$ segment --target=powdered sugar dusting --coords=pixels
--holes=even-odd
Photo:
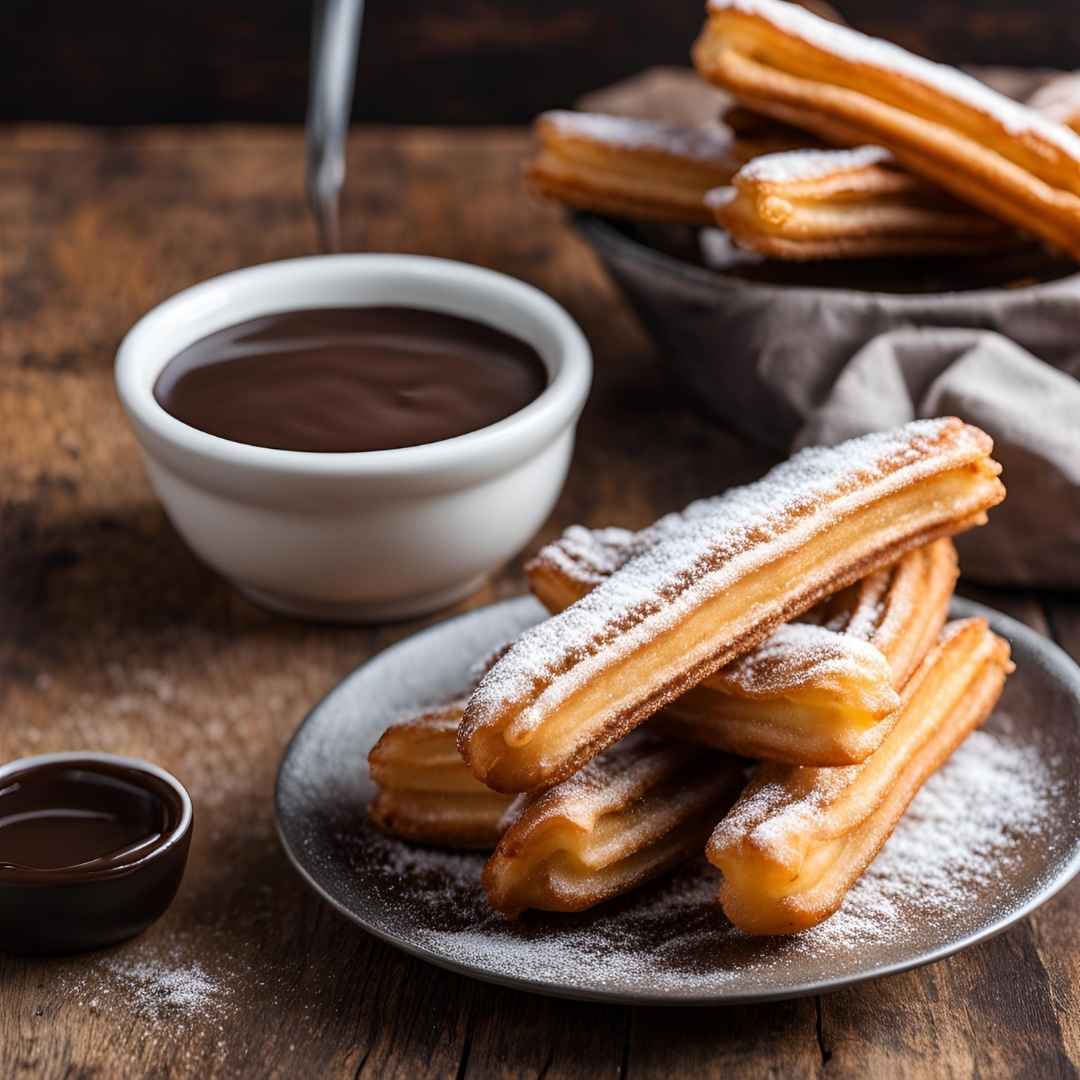
[[[731,10],[766,20],[782,32],[848,61],[891,71],[929,87],[991,118],[1010,134],[1033,133],[1051,143],[1080,165],[1080,138],[1068,128],[997,92],[978,80],[951,67],[929,61],[890,43],[823,19],[802,7],[782,0],[709,0],[709,9],[715,12]]]
[[[790,183],[820,179],[840,173],[846,173],[894,161],[892,154],[883,148],[872,145],[848,150],[829,150],[801,149],[767,154],[754,158],[741,168],[734,178],[735,182],[744,181],[774,183]]]
[[[108,965],[110,973],[126,981],[128,1000],[136,1011],[144,1015],[168,1014],[177,1011],[204,1011],[221,992],[218,982],[197,962],[183,963],[170,963],[154,958],[113,959]]]
[[[856,679],[876,681],[887,688],[890,684],[890,670],[884,655],[868,642],[807,623],[790,623],[781,627],[760,646],[728,665],[711,680],[711,684],[747,697],[775,697],[812,684],[818,687],[848,687]]]
[[[1051,803],[1063,796],[1052,767],[1035,746],[1017,744],[1001,734],[975,732],[917,796],[897,830],[835,916],[811,930],[787,938],[751,938],[730,926],[716,903],[720,875],[701,859],[667,879],[578,916],[531,915],[512,923],[489,911],[478,884],[482,859],[403,848],[389,861],[394,870],[408,876],[402,887],[419,887],[431,908],[449,907],[457,916],[445,925],[436,918],[418,930],[419,943],[440,957],[506,975],[525,975],[562,984],[685,992],[737,983],[740,990],[852,973],[970,931],[968,923],[1022,902],[1027,894],[1015,883],[1029,851],[1041,849],[1049,840],[1044,831]]]
[[[541,115],[541,122],[550,126],[563,136],[584,138],[622,149],[656,151],[678,157],[690,158],[701,162],[728,165],[731,160],[732,136],[721,127],[693,127],[672,125],[650,120],[605,114],[571,111],[550,111]]]
[[[805,449],[755,483],[728,492],[680,515],[670,515],[634,538],[644,549],[575,604],[525,632],[479,684],[467,707],[463,730],[498,720],[507,707],[519,707],[514,730],[525,731],[541,722],[543,716],[618,657],[625,656],[663,632],[769,554],[774,558],[821,526],[814,514],[832,501],[848,496],[864,497],[871,484],[879,495],[985,454],[985,436],[955,419],[916,421],[894,431],[871,434],[833,447]]]

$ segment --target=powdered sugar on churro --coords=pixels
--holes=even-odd
[[[711,684],[746,697],[773,698],[811,684],[820,688],[847,688],[859,676],[878,681],[883,687],[890,687],[890,669],[884,655],[867,641],[841,634],[807,623],[791,623],[784,625],[757,648],[725,667],[711,680]],[[895,706],[895,697],[889,694]]]
[[[800,149],[767,154],[754,158],[740,169],[734,179],[770,183],[790,183],[820,179],[894,161],[892,154],[883,148],[874,146],[864,146],[848,150]]]
[[[867,485],[877,485],[876,497],[986,454],[986,436],[953,418],[915,422],[893,431],[872,434],[833,447],[805,449],[754,484],[730,490],[700,510],[669,516],[637,536],[649,546],[571,607],[526,631],[481,682],[469,703],[463,727],[466,736],[473,726],[495,720],[508,708],[520,708],[513,722],[519,732],[535,727],[544,715],[614,661],[631,653],[686,617],[688,613],[763,561],[806,541],[823,523],[817,516],[828,504],[865,497]],[[650,543],[650,533],[664,535],[664,543]]]
[[[503,976],[527,976],[565,986],[670,992],[770,989],[858,972],[955,940],[1022,903],[1026,896],[1014,873],[1032,847],[1046,845],[1049,807],[1063,795],[1054,765],[1033,746],[1018,745],[1000,734],[974,732],[949,761],[924,787],[871,867],[849,893],[841,910],[816,928],[786,938],[751,938],[729,925],[715,900],[721,876],[701,860],[662,882],[578,916],[536,915],[512,923],[487,910],[478,882],[483,859],[459,855],[451,865],[441,853],[418,852],[394,868],[410,875],[424,906],[416,909],[418,943],[438,956]],[[457,917],[444,923],[443,910],[453,910]]]
[[[730,161],[732,141],[731,135],[721,128],[699,128],[666,124],[649,120],[597,113],[557,110],[542,114],[540,123],[551,126],[561,136],[583,138],[622,149],[656,151],[677,157],[688,158],[707,163],[726,163]]]
[[[854,63],[880,68],[922,84],[991,118],[1011,134],[1033,133],[1049,142],[1080,165],[1080,138],[1068,128],[997,92],[978,80],[949,66],[935,63],[892,44],[820,18],[802,7],[782,0],[709,0],[709,10],[716,12],[729,10],[764,19],[783,33],[797,38],[816,48]]]

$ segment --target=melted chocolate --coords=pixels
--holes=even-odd
[[[152,774],[120,765],[89,760],[77,762],[53,762],[31,766],[0,781],[0,879],[56,883],[124,872],[152,854],[174,833],[184,811],[172,788]]]
[[[405,307],[377,306],[301,310],[265,316],[223,329],[189,346],[166,365],[154,387],[155,398],[169,414],[193,427],[238,443],[288,450],[327,452],[369,451],[423,445],[478,430],[507,417],[533,401],[546,388],[547,372],[535,348],[495,328],[462,317]]]

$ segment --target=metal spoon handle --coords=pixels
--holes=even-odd
[[[308,201],[316,220],[323,251],[332,252],[340,247],[340,198],[345,178],[345,153],[355,80],[357,57],[364,6],[363,0],[315,0],[308,112],[306,120],[307,169],[306,181]]]

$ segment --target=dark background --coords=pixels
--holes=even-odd
[[[296,121],[303,118],[311,2],[301,0],[0,0],[0,121],[70,121],[108,124],[225,121]],[[703,20],[704,0],[369,0],[354,117],[363,121],[425,123],[510,123],[526,121],[544,108],[571,103],[578,94],[657,63],[685,63],[689,46]],[[1080,9],[1076,0],[832,0],[852,24],[938,59],[959,62],[1080,68]]]

